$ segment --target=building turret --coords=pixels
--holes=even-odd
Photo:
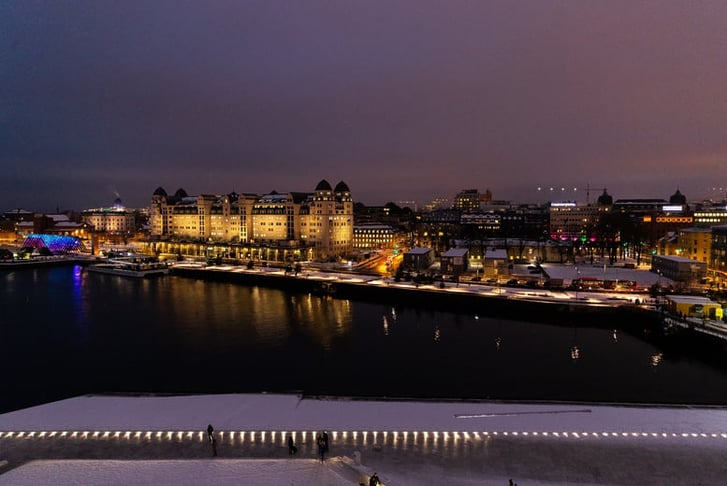
[[[669,198],[669,203],[672,205],[680,205],[684,206],[687,204],[686,197],[681,193],[679,189],[677,189],[675,193]]]
[[[603,194],[600,195],[597,200],[597,205],[602,206],[612,206],[613,204],[613,198],[612,196],[608,194],[606,189],[604,189]]]

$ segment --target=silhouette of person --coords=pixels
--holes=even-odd
[[[210,423],[207,428],[208,439],[211,443],[212,442],[214,441],[213,433],[214,429],[212,425]]]
[[[318,434],[317,439],[318,450],[321,462],[323,462],[325,458],[325,451],[326,453],[325,443],[322,436]]]
[[[288,443],[289,455],[294,456],[297,452],[297,448],[294,444],[294,442],[292,436],[288,436]]]
[[[369,486],[379,486],[380,482],[379,478],[376,472],[370,477],[369,482]]]
[[[327,432],[324,430],[322,433],[322,437],[324,445],[325,450],[326,454],[329,450],[329,438]]]

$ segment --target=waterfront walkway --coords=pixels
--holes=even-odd
[[[0,460],[8,461],[0,470],[1,484],[268,484],[358,484],[376,470],[386,485],[507,485],[510,477],[521,486],[537,484],[719,484],[727,474],[727,409],[688,407],[642,407],[472,402],[369,401],[307,398],[293,395],[216,395],[181,397],[81,397],[0,415]],[[330,457],[322,464],[318,460],[314,436],[326,429],[331,437]],[[215,424],[218,454],[215,458],[204,430],[209,422]],[[286,436],[293,436],[299,451],[295,458],[288,457]]]

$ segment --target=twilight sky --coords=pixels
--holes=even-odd
[[[128,207],[147,206],[155,187],[197,193],[312,191],[320,179],[347,182],[356,201],[373,204],[409,199],[425,202],[437,196],[450,197],[463,188],[490,189],[495,198],[529,202],[567,198],[585,201],[585,187],[590,183],[592,200],[605,186],[614,197],[668,197],[678,187],[689,199],[724,196],[727,184],[727,1],[549,0],[406,1],[348,0],[252,1],[118,0],[61,1],[7,0],[0,3],[0,211],[16,208],[43,211],[109,206],[118,193]]]

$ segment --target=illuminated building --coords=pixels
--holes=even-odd
[[[393,248],[395,231],[393,227],[389,225],[379,224],[364,224],[362,225],[355,225],[353,229],[353,247],[363,249],[374,249]]]
[[[624,212],[633,215],[653,214],[661,212],[664,206],[667,205],[667,201],[663,199],[617,199],[613,205],[613,210],[619,212]]]
[[[468,234],[474,235],[478,237],[498,235],[500,232],[501,227],[502,215],[495,213],[467,213],[461,215],[460,221],[463,226],[463,231]]]
[[[308,231],[304,231],[302,236],[304,241],[315,248],[314,252],[318,258],[331,258],[350,253],[353,247],[353,202],[349,188],[343,181],[339,182],[333,190],[327,181],[322,180],[315,189],[312,204],[308,205],[308,215],[301,211],[301,223],[308,226]]]
[[[465,212],[475,212],[480,210],[480,196],[477,189],[465,189],[455,195],[453,208]]]
[[[727,225],[718,226],[712,227],[712,240],[711,249],[710,268],[721,275],[723,278],[727,276]]]
[[[712,242],[712,232],[710,228],[696,228],[692,227],[679,230],[678,235],[678,248],[675,255],[686,257],[706,263],[710,262]]]
[[[549,212],[550,220],[550,238],[557,241],[575,241],[580,240],[584,241],[593,237],[594,231],[597,224],[602,213],[609,211],[609,207],[596,205],[578,205],[574,202],[554,202],[550,204]]]
[[[451,241],[460,237],[462,227],[460,223],[461,217],[461,211],[453,209],[443,209],[420,214],[414,233],[415,244],[419,246],[431,248],[438,254],[440,254],[448,249]]]
[[[171,197],[160,187],[153,193],[150,210],[151,239],[219,243],[242,243],[265,249],[266,259],[270,248],[311,248],[315,259],[329,259],[349,254],[353,248],[353,202],[349,188],[344,182],[339,182],[334,189],[323,179],[312,193],[293,192],[287,193],[272,192],[262,196],[251,194],[204,195],[190,196],[181,188]]]
[[[123,205],[121,199],[117,198],[109,208],[101,208],[84,210],[81,215],[81,220],[91,226],[95,232],[100,232],[122,234],[133,233],[136,229],[136,220],[134,211],[126,209]]]
[[[429,212],[437,210],[445,209],[449,207],[449,200],[446,198],[439,197],[434,199],[428,203],[424,207],[424,212]]]
[[[718,207],[707,208],[699,210],[695,210],[693,213],[694,226],[709,227],[727,224],[727,208],[722,206]]]

